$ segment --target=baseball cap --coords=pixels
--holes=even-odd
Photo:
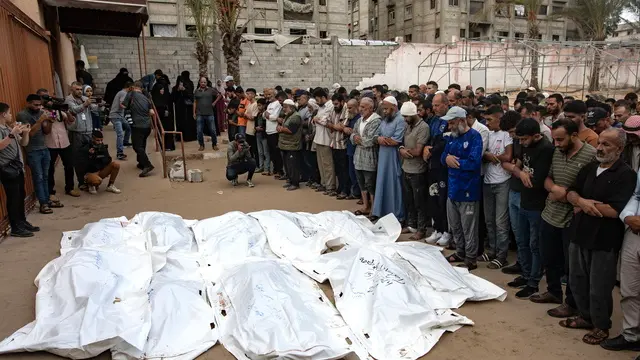
[[[622,128],[625,132],[629,134],[633,134],[640,137],[640,115],[633,115],[628,118],[623,125]]]
[[[235,79],[231,76],[227,76],[224,78],[224,82],[232,81]]]
[[[450,108],[446,114],[442,118],[441,116],[441,120],[450,121],[454,119],[461,118],[466,118],[467,114],[465,110],[460,107],[456,106]]]
[[[404,103],[403,104],[400,111],[402,116],[413,116],[417,115],[417,108],[415,104],[412,102],[408,101]]]
[[[235,136],[235,139],[236,141],[240,141],[245,140],[245,136],[241,133],[237,133]]]
[[[605,110],[599,107],[593,107],[588,110],[586,116],[585,125],[588,126],[595,126],[598,121],[602,119],[607,117],[607,114]]]
[[[295,106],[295,103],[290,99],[286,99],[285,101],[284,99],[283,105],[286,105]]]

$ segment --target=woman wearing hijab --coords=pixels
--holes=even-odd
[[[172,95],[173,104],[175,105],[175,118],[177,131],[182,132],[183,140],[185,142],[195,141],[197,137],[196,126],[196,122],[193,116],[193,95],[194,91],[193,84],[189,78],[189,71],[185,71],[176,79],[176,84],[173,88]]]
[[[172,101],[168,86],[164,83],[158,82],[153,87],[151,92],[152,100],[156,109],[159,118],[165,131],[173,131],[175,127],[172,114]],[[173,134],[165,134],[164,139],[164,144],[166,151],[175,151],[175,146],[174,138]]]
[[[217,135],[220,135],[221,131],[226,130],[226,101],[217,101],[215,108],[215,113],[217,121],[216,128]],[[224,84],[222,80],[218,80],[216,84],[216,89],[222,97],[222,99],[226,99],[226,95],[225,91]]]

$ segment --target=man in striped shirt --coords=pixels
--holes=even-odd
[[[562,119],[553,123],[552,132],[556,148],[553,155],[551,167],[544,185],[549,194],[546,201],[545,207],[541,214],[542,220],[540,231],[540,247],[542,260],[548,285],[547,292],[531,296],[530,300],[536,303],[549,303],[560,304],[560,306],[548,311],[549,316],[562,318],[577,315],[576,304],[567,281],[565,302],[563,303],[563,293],[561,283],[561,278],[568,273],[568,260],[566,256],[570,239],[570,228],[573,215],[573,207],[567,200],[567,189],[575,186],[577,175],[582,167],[595,160],[596,149],[578,138],[579,129],[578,124],[568,119]]]
[[[328,127],[332,130],[332,139],[331,144],[334,168],[335,173],[338,179],[338,184],[336,190],[336,197],[341,200],[346,198],[350,192],[350,181],[348,169],[346,146],[346,139],[345,135],[342,131],[348,121],[347,112],[347,108],[345,105],[345,99],[343,95],[337,93],[332,96],[332,100],[334,107],[334,113],[331,118],[331,121]]]

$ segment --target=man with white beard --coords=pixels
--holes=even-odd
[[[456,246],[456,252],[447,258],[449,262],[464,262],[464,266],[470,270],[477,269],[478,233],[478,224],[480,211],[481,183],[481,168],[483,152],[483,144],[482,137],[478,131],[470,128],[466,121],[467,114],[465,110],[455,105],[441,119],[448,122],[451,135],[441,156],[441,164],[448,166],[448,190],[447,213],[448,221]]]

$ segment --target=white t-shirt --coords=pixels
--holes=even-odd
[[[489,133],[487,151],[495,155],[500,155],[504,153],[507,146],[512,145],[513,141],[508,132],[500,130],[501,131],[494,131]],[[487,184],[499,184],[509,180],[511,176],[509,172],[502,168],[502,164],[489,163],[485,163],[485,169],[484,182]]]
[[[553,140],[551,130],[544,122],[541,122],[540,125],[541,134],[542,134],[553,144],[554,141]]]

